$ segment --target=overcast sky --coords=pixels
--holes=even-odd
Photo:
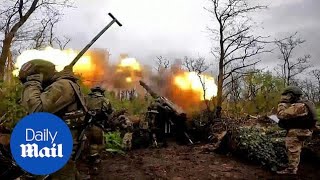
[[[115,25],[98,40],[93,47],[104,48],[108,48],[111,54],[111,60],[115,61],[119,56],[120,53],[128,53],[131,57],[135,57],[145,64],[152,64],[156,56],[166,56],[179,58],[185,56],[205,56],[208,61],[214,59],[209,53],[212,46],[205,28],[211,23],[209,13],[203,9],[208,5],[208,0],[97,0],[76,0],[75,9],[68,9],[58,27],[59,33],[69,36],[72,40],[69,46],[75,49],[80,49],[88,43],[111,19],[107,14],[110,12],[123,24],[122,28]],[[313,63],[320,67],[320,52],[318,48],[320,45],[320,23],[319,25],[320,13],[319,9],[320,5],[320,0],[264,0],[270,5],[269,9],[259,13],[256,16],[264,28],[261,33],[275,38],[285,36],[298,31],[300,36],[307,41],[302,48],[297,49],[297,55],[311,54]],[[260,66],[266,66],[271,67],[277,60],[277,50],[273,54],[265,55],[267,57]]]

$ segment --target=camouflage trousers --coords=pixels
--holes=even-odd
[[[103,130],[96,126],[92,126],[87,132],[86,134],[89,146],[88,144],[88,148],[90,148],[86,151],[89,151],[89,155],[99,154],[102,150],[104,147],[104,134]]]
[[[304,145],[305,140],[311,137],[313,132],[307,129],[290,129],[287,134],[285,141],[286,149],[287,147],[288,163],[288,169],[295,171],[297,172],[300,161],[300,157],[301,151]]]

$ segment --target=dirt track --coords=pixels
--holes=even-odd
[[[156,149],[141,149],[132,151],[123,156],[121,155],[108,155],[103,161],[100,174],[96,176],[91,176],[91,179],[319,179],[320,176],[319,165],[302,162],[301,167],[297,176],[280,176],[273,173],[262,167],[246,162],[235,157],[213,153],[206,153],[198,146],[192,147],[170,144],[168,148]]]

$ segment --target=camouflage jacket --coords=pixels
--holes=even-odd
[[[316,119],[314,113],[315,106],[312,102],[304,100],[301,100],[295,103],[291,103],[284,101],[282,101],[278,104],[277,115],[280,120],[279,122],[279,126],[284,128],[287,129],[310,129],[314,127]],[[286,97],[282,97],[283,100]]]
[[[65,113],[74,111],[78,110],[82,110],[86,111],[85,102],[79,86],[76,82],[77,78],[72,74],[63,74],[57,73],[53,79],[53,83],[43,89],[42,84],[37,81],[29,81],[25,83],[23,88],[21,100],[21,104],[27,109],[28,113],[41,112],[49,112],[54,114],[60,117],[63,117]]]
[[[99,93],[93,92],[94,93],[90,93],[85,99],[88,110],[95,111],[99,114],[102,114],[106,116],[110,115],[114,110],[113,109],[111,104],[108,99],[103,96],[103,95]]]

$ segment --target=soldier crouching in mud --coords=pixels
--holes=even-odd
[[[285,143],[287,150],[288,159],[289,163],[287,168],[281,171],[276,172],[279,174],[297,174],[298,166],[299,166],[301,150],[304,145],[305,140],[311,137],[313,132],[312,130],[316,125],[316,114],[315,105],[310,101],[301,99],[303,94],[300,88],[293,86],[289,86],[283,91],[280,102],[278,106],[277,114],[279,119],[279,126],[285,129],[287,129],[287,133]]]
[[[72,71],[72,67],[65,67],[64,71],[58,72],[55,71],[55,65],[50,62],[43,60],[37,59],[28,62],[23,65],[19,73],[19,78],[23,84],[23,88],[21,100],[21,104],[25,107],[29,114],[36,112],[49,112],[54,114],[66,121],[72,133],[74,141],[74,145],[79,145],[76,138],[78,133],[76,125],[81,124],[82,117],[70,117],[65,114],[75,114],[72,112],[80,112],[78,111],[86,112],[86,109],[83,96],[76,78]],[[80,177],[79,173],[76,168],[76,163],[74,160],[70,159],[66,165],[60,170],[50,175],[50,179],[66,179],[70,180],[81,179],[85,179],[88,177]],[[86,113],[79,113],[84,115]],[[73,156],[75,152],[73,151]]]

